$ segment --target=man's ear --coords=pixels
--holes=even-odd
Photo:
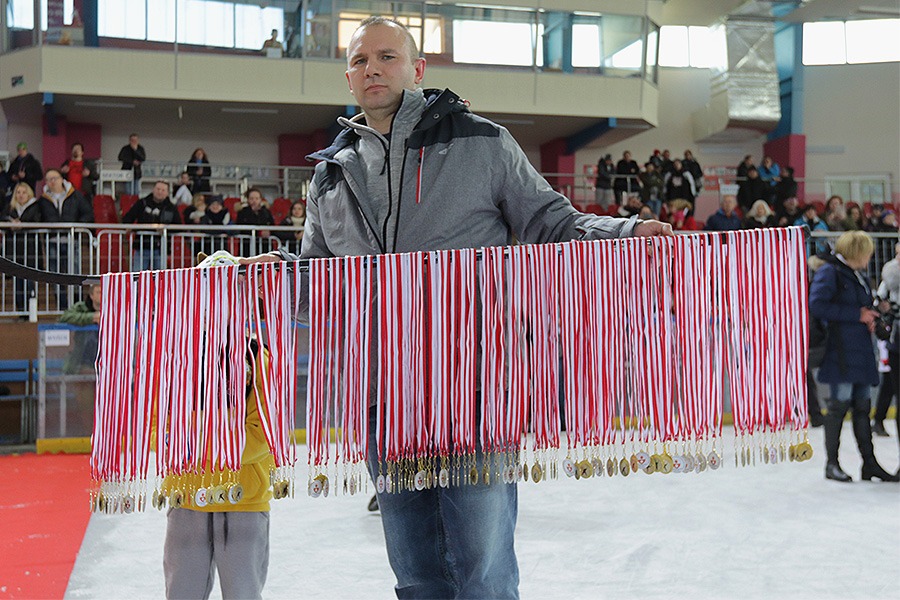
[[[426,65],[426,60],[423,58],[417,58],[414,64],[415,74],[414,82],[418,85],[424,78],[425,69]]]

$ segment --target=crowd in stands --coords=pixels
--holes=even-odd
[[[268,238],[273,235],[283,242],[294,243],[302,239],[306,205],[300,200],[276,199],[277,212],[257,187],[250,187],[241,199],[227,199],[211,193],[209,160],[204,148],[197,148],[188,160],[174,187],[164,180],[156,181],[150,193],[141,198],[135,193],[140,190],[141,166],[147,156],[137,134],[131,134],[128,144],[122,147],[118,156],[124,170],[132,170],[133,180],[127,184],[118,209],[114,206],[112,196],[96,196],[96,184],[99,177],[95,162],[85,158],[82,143],[72,144],[70,157],[58,168],[43,170],[40,163],[28,150],[26,142],[17,146],[17,155],[6,172],[0,173],[0,221],[31,223],[99,223],[118,222],[130,224],[191,224],[217,227],[217,229],[204,228],[203,233],[227,237],[230,224],[256,226],[255,237]],[[137,266],[155,267],[160,244],[158,236],[148,232],[155,240],[142,246],[142,256],[137,258]],[[23,260],[34,253],[23,247],[12,249],[4,248],[4,252]],[[292,226],[293,231],[269,231],[265,226]],[[16,244],[24,244],[25,236],[17,236]],[[42,189],[36,194],[37,181],[42,181]]]
[[[686,150],[682,159],[672,158],[669,150],[655,150],[641,169],[627,150],[615,165],[609,153],[601,158],[597,166],[595,185],[595,198],[601,212],[626,217],[637,215],[644,219],[657,218],[671,224],[676,231],[716,231],[806,225],[817,231],[841,231],[898,232],[898,222],[896,212],[881,204],[868,204],[863,207],[835,195],[825,204],[815,203],[803,204],[798,195],[798,184],[794,177],[794,169],[789,166],[781,167],[769,155],[756,167],[750,154],[737,166],[737,194],[722,196],[719,210],[704,223],[694,219],[694,201],[703,188],[703,170],[690,150]]]

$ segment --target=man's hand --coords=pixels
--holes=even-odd
[[[256,255],[258,256],[244,258],[244,257],[239,258],[239,264],[244,265],[248,265],[257,263],[272,262],[278,262],[282,259],[280,257],[274,254],[268,253],[269,254]]]
[[[101,319],[101,314],[99,311],[95,311],[92,316],[92,320],[95,324],[99,324]]]
[[[86,168],[84,168],[82,172],[82,174],[85,178],[86,177],[90,175],[90,170]]]
[[[65,165],[61,167],[60,170],[63,174],[67,174],[69,172],[70,168],[68,165]]]
[[[674,236],[673,228],[670,224],[655,220],[647,220],[641,222],[636,225],[633,231],[633,236],[638,237],[667,236]]]

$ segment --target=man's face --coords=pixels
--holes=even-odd
[[[163,183],[155,183],[153,190],[153,197],[157,202],[161,202],[168,197],[168,187]]]
[[[181,184],[187,185],[190,184],[190,178],[188,174],[184,173],[181,174],[181,178],[180,180]]]
[[[725,196],[722,201],[722,205],[723,211],[727,214],[732,213],[735,209],[737,204],[734,196]]]
[[[83,148],[78,144],[76,144],[72,146],[71,155],[73,158],[78,159],[83,155]]]
[[[139,144],[139,140],[138,136],[130,136],[129,138],[129,142],[131,146],[135,147]]]
[[[17,153],[19,157],[24,158],[28,153],[28,152],[27,148],[21,147],[17,149]]]
[[[102,297],[102,287],[98,285],[91,288],[90,297],[94,306],[98,311],[101,305]]]
[[[45,177],[45,181],[48,187],[52,192],[57,193],[62,192],[64,188],[62,175],[58,172],[54,171],[50,171]]]
[[[378,24],[365,27],[355,33],[348,48],[348,67],[346,75],[350,89],[357,102],[364,112],[379,111],[395,112],[402,99],[403,89],[414,89],[424,76],[425,60],[420,58],[412,62],[406,34],[398,27]]]

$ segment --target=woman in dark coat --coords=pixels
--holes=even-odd
[[[828,333],[825,352],[818,374],[819,382],[830,385],[830,397],[827,402],[828,413],[825,418],[825,442],[827,454],[826,478],[849,483],[853,479],[843,471],[837,461],[841,429],[845,415],[850,410],[854,433],[863,461],[861,477],[866,481],[874,477],[884,481],[898,481],[897,477],[886,472],[875,460],[869,416],[871,401],[871,388],[880,382],[872,334],[877,313],[873,308],[872,292],[863,274],[873,253],[874,245],[870,237],[862,231],[842,233],[835,246],[835,251],[817,271],[811,285],[810,298],[810,314],[825,323]]]
[[[193,153],[187,164],[186,169],[192,182],[192,193],[209,192],[211,188],[210,183],[211,171],[208,158],[203,148],[197,147]]]

